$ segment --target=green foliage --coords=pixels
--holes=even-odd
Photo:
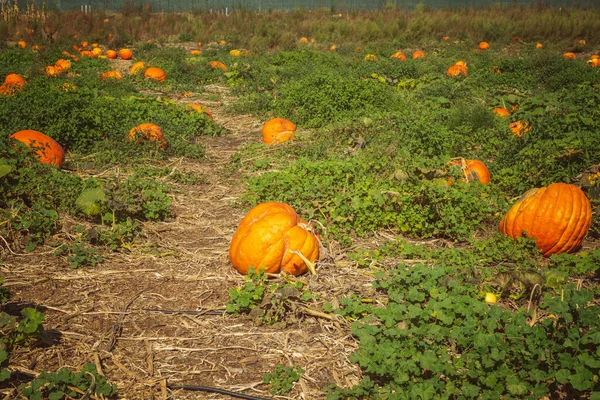
[[[229,313],[237,314],[250,312],[256,306],[261,303],[268,289],[268,277],[265,275],[263,270],[256,271],[252,266],[248,272],[247,280],[242,287],[234,288],[229,289],[229,295],[230,299],[226,306],[226,311]]]
[[[44,320],[44,315],[40,312],[33,308],[28,307],[21,310],[21,317],[7,314],[3,309],[5,304],[10,298],[10,293],[2,283],[4,278],[0,277],[0,383],[10,378],[10,371],[6,368],[8,364],[11,352],[18,346],[24,346],[29,344],[34,340],[40,339],[44,331],[42,324]]]
[[[273,372],[265,374],[263,378],[263,383],[271,385],[271,394],[283,396],[292,390],[294,383],[299,381],[302,375],[305,371],[299,367],[285,367],[281,364],[277,364],[275,369]]]
[[[53,400],[57,400],[65,398],[82,399],[87,398],[91,395],[100,398],[115,398],[117,391],[117,387],[107,381],[106,377],[98,373],[94,364],[88,363],[84,365],[81,371],[75,372],[63,367],[56,372],[50,372],[44,371],[36,378],[27,384],[21,387],[21,394],[24,398],[32,400],[46,399]]]
[[[270,283],[262,269],[257,274],[251,266],[245,284],[241,287],[229,289],[229,301],[226,306],[226,312],[237,315],[245,313],[262,322],[283,327],[295,319],[296,315],[307,311],[301,305],[311,300],[313,296],[309,291],[303,290],[304,283],[294,280],[275,283]]]
[[[533,315],[524,308],[514,311],[485,303],[480,296],[477,286],[465,281],[465,272],[452,267],[428,266],[418,264],[410,267],[402,265],[388,273],[379,273],[374,286],[385,293],[389,300],[384,307],[371,307],[366,312],[367,316],[354,322],[351,329],[360,341],[359,349],[350,357],[371,377],[363,379],[355,388],[344,390],[336,387],[329,392],[329,399],[387,398],[391,399],[464,397],[469,398],[497,398],[503,396],[547,396],[561,392],[573,397],[588,396],[597,384],[600,362],[597,351],[599,342],[596,332],[600,324],[597,317],[598,306],[590,302],[594,295],[586,290],[576,290],[573,285],[566,285],[558,295],[548,290],[540,301],[539,309],[556,317],[532,321]],[[349,299],[339,312],[343,315],[349,315],[345,308],[365,307],[362,303],[356,306],[356,299]]]

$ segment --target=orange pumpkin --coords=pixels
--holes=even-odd
[[[536,49],[538,49],[543,48],[543,44],[538,42],[536,45]]]
[[[46,66],[45,69],[45,74],[50,77],[53,77],[57,76],[63,72],[54,66]]]
[[[140,61],[133,64],[130,69],[130,75],[134,75],[138,73],[143,71],[145,68],[145,66],[144,62]]]
[[[373,54],[367,54],[364,58],[365,61],[377,61],[377,56]]]
[[[389,57],[392,59],[397,59],[401,61],[406,61],[406,56],[400,51],[398,51],[391,56]]]
[[[110,59],[117,59],[118,55],[116,51],[114,50],[107,50],[106,52],[106,56]]]
[[[490,48],[490,46],[488,42],[483,41],[481,42],[480,42],[478,46],[480,50],[486,50]]]
[[[511,114],[509,110],[503,107],[497,107],[492,110],[495,115],[496,113],[496,116],[503,117],[510,116],[510,114]]]
[[[463,158],[457,158],[452,160],[447,164],[452,165],[456,165],[460,166],[465,176],[465,182],[473,182],[479,180],[483,184],[488,184],[490,181],[490,175],[489,171],[487,167],[482,161],[476,160],[467,160]]]
[[[92,49],[92,53],[94,56],[98,56],[102,55],[103,52],[101,48],[97,47],[95,47]]]
[[[413,59],[417,59],[424,58],[425,56],[424,52],[419,50],[416,51],[412,53],[414,54],[412,55]]]
[[[301,43],[305,44],[309,43],[309,42],[308,38],[304,37],[302,37],[299,39],[299,43]]]
[[[17,45],[21,47],[21,48],[25,48],[27,45],[27,43],[25,41],[21,40],[17,42]]]
[[[565,52],[563,55],[564,58],[571,59],[575,59],[577,58],[575,53],[571,52]]]
[[[232,239],[229,251],[230,260],[234,268],[242,274],[247,274],[250,267],[270,273],[279,273],[283,271],[293,275],[301,275],[309,270],[314,274],[314,262],[319,258],[319,240],[312,232],[305,221],[299,217],[293,208],[286,204],[277,202],[266,202],[258,205],[249,211],[240,223]]]
[[[132,50],[125,48],[119,50],[119,57],[124,60],[130,60],[132,57]]]
[[[187,104],[187,107],[196,111],[199,113],[204,113],[212,119],[213,118],[212,114],[207,108],[200,104],[199,104],[189,103],[191,104]]]
[[[101,78],[102,80],[111,79],[119,80],[123,78],[123,76],[119,71],[115,70],[110,70],[101,74]]]
[[[466,76],[467,76],[467,66],[466,62],[460,61],[456,62],[453,66],[449,67],[447,71],[447,75],[451,77],[456,77],[461,75]]]
[[[498,229],[503,233],[515,239],[524,234],[528,237],[536,239],[536,244],[544,256],[548,256],[565,252],[570,253],[576,251],[580,246],[590,226],[592,214],[590,202],[582,190],[572,184],[560,183],[554,183],[547,187],[530,189],[511,208],[501,221]]]
[[[225,71],[227,70],[227,68],[222,62],[216,61],[210,61],[209,64],[213,70],[217,69]]]
[[[166,73],[160,68],[156,67],[152,67],[147,69],[144,73],[144,77],[148,79],[151,79],[158,82],[162,82],[166,80]]]
[[[292,122],[288,120],[281,118],[275,118],[268,121],[263,125],[262,130],[263,142],[267,145],[277,143],[281,143],[295,138],[294,133],[296,129],[296,125]]]
[[[18,74],[14,73],[10,73],[12,74],[9,74],[5,77],[4,84],[21,86],[25,84],[26,83],[24,79]]]
[[[95,56],[93,52],[89,50],[84,50],[80,52],[80,55],[83,57],[88,57],[93,58]]]
[[[34,149],[41,163],[59,166],[63,164],[65,156],[65,152],[60,144],[50,137],[38,131],[32,130],[21,130],[11,135],[9,139],[14,139],[23,143],[28,147]]]
[[[522,137],[525,133],[530,131],[531,127],[527,121],[523,122],[519,120],[509,124],[509,129],[513,132],[513,136]]]
[[[201,55],[202,53],[202,51],[197,49],[193,49],[195,50],[191,50],[190,53],[192,55]]]
[[[167,141],[160,127],[157,125],[150,123],[143,123],[131,129],[129,133],[128,140],[140,142],[140,140],[145,140],[154,141],[158,143],[160,148],[166,148],[168,145]]]
[[[64,59],[60,58],[62,59],[57,60],[54,66],[58,71],[63,72],[67,72],[71,67],[71,62],[68,60]]]
[[[443,41],[447,41],[451,38],[448,36],[443,36],[442,39]]]

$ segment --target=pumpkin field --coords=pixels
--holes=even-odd
[[[600,10],[558,9],[543,6],[437,10],[420,5],[412,11],[394,9],[340,13],[334,9],[255,12],[235,10],[230,15],[158,13],[130,2],[118,13],[96,10],[92,13],[50,11],[34,2],[17,8],[3,2],[0,29],[0,397],[6,399],[579,399],[600,400]]]

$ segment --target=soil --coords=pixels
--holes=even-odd
[[[275,370],[277,364],[300,367],[305,370],[302,378],[283,399],[325,399],[324,388],[333,383],[347,388],[360,380],[360,370],[347,359],[356,347],[348,322],[333,316],[322,316],[297,309],[289,313],[285,324],[265,325],[246,315],[236,316],[222,312],[229,299],[228,290],[244,285],[244,278],[229,264],[228,251],[231,238],[246,211],[237,205],[244,190],[239,171],[231,167],[231,158],[247,143],[261,140],[260,130],[261,122],[247,115],[229,116],[222,105],[227,101],[226,87],[207,87],[211,100],[198,97],[178,99],[185,102],[201,102],[211,110],[216,123],[226,128],[228,132],[218,137],[200,138],[206,149],[206,159],[197,162],[181,159],[169,160],[172,169],[200,177],[197,184],[179,185],[172,195],[174,218],[163,222],[144,224],[144,237],[127,250],[103,253],[104,262],[94,267],[70,269],[65,259],[52,255],[52,248],[29,253],[0,247],[0,273],[12,295],[10,306],[17,309],[27,306],[37,307],[45,316],[44,328],[51,343],[17,350],[11,360],[10,370],[34,375],[43,370],[55,371],[62,367],[78,370],[86,363],[93,362],[119,389],[119,399],[229,399],[226,395],[169,388],[174,385],[201,385],[225,389],[263,398],[272,398],[269,385],[263,384],[263,375]],[[312,311],[320,311],[324,301],[337,301],[352,292],[368,294],[372,277],[361,273],[330,243],[327,260],[318,264],[318,275],[300,277],[318,299],[307,305]],[[65,215],[61,236],[73,232]],[[215,101],[215,92],[220,92],[223,100]],[[16,393],[7,388],[7,398]]]

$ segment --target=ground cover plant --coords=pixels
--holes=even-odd
[[[594,54],[600,52],[596,10],[537,8],[430,10],[337,13],[333,10],[256,13],[241,11],[227,17],[209,13],[161,14],[129,5],[121,13],[95,12],[91,14],[48,12],[6,13],[0,25],[0,81],[16,73],[25,81],[5,81],[0,96],[0,273],[5,279],[0,288],[0,389],[9,396],[32,398],[186,397],[216,385],[257,395],[339,399],[534,398],[600,398],[600,361],[598,305],[600,174],[600,72]],[[584,215],[575,241],[559,254],[530,238],[499,233],[499,222],[525,192],[557,183],[576,185]],[[247,247],[230,247],[243,216],[273,202],[287,203],[284,231],[311,235],[311,262],[318,256],[315,273],[300,276],[304,253],[294,257],[294,269],[256,271],[254,264],[279,243],[267,223]],[[15,132],[31,129],[50,136],[64,149],[64,163],[45,164],[43,143],[9,139]],[[285,139],[269,142],[265,121],[286,118]]]

